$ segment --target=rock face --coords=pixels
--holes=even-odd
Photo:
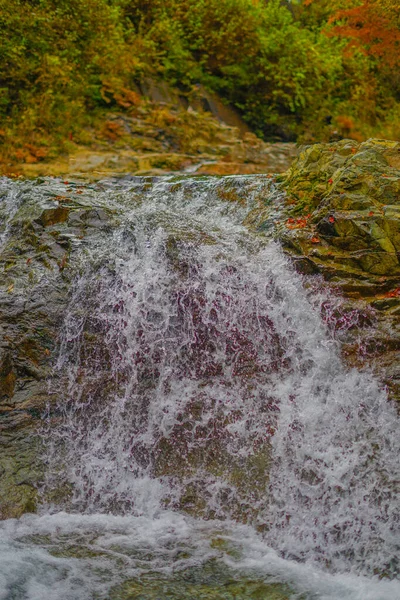
[[[337,143],[315,145],[303,149],[281,181],[287,193],[286,206],[276,230],[285,248],[295,259],[299,271],[309,274],[320,274],[348,300],[348,311],[357,310],[365,326],[357,325],[351,340],[349,333],[344,341],[344,353],[349,361],[359,366],[370,365],[382,379],[396,399],[400,400],[400,366],[397,360],[397,353],[400,347],[400,143],[380,140],[370,140],[360,144],[350,140],[343,140]],[[257,224],[262,230],[272,221],[270,216]]]
[[[124,306],[115,299],[114,261],[128,262],[130,254],[137,249],[135,236],[145,230],[150,244],[159,227],[170,232],[166,246],[167,270],[176,273],[176,295],[181,295],[182,326],[184,331],[186,312],[193,312],[198,344],[193,346],[189,359],[183,352],[182,364],[193,371],[193,378],[218,378],[218,367],[207,366],[207,348],[212,346],[195,306],[204,304],[203,299],[185,292],[189,265],[180,255],[179,245],[185,241],[189,247],[213,245],[216,241],[201,229],[191,228],[185,216],[183,224],[175,218],[170,222],[160,208],[155,217],[149,216],[144,226],[128,220],[149,199],[146,192],[162,201],[165,195],[164,182],[154,178],[128,178],[125,186],[110,181],[99,184],[80,184],[51,179],[15,182],[5,179],[0,182],[0,263],[3,275],[0,285],[0,319],[1,335],[0,358],[0,518],[17,517],[36,508],[38,489],[46,471],[50,475],[57,470],[43,468],[50,455],[43,456],[42,441],[50,428],[58,424],[64,409],[62,399],[69,382],[70,372],[58,371],[60,333],[67,314],[71,316],[71,300],[81,273],[89,288],[76,304],[76,323],[82,307],[94,317],[85,325],[76,355],[70,361],[76,368],[76,389],[80,399],[94,406],[115,398],[115,389],[130,374],[129,365],[121,372],[118,360],[112,362],[111,355],[119,356],[119,338],[113,341],[107,309],[115,320]],[[200,465],[211,477],[219,475],[222,468],[229,472],[229,481],[250,497],[265,493],[262,477],[268,470],[268,439],[248,460],[241,457],[232,463],[225,447],[226,438],[219,436],[211,446],[204,437],[206,448],[189,452],[190,442],[202,438],[200,426],[204,418],[202,407],[194,401],[181,416],[182,420],[172,433],[173,444],[161,437],[155,451],[154,475],[161,477],[187,476],[190,467],[194,473]],[[247,202],[260,202],[270,187],[270,177],[238,178],[237,185],[230,179],[174,179],[169,182],[170,191],[178,203],[196,197],[202,189],[210,189],[209,204],[222,201],[229,211],[245,214]],[[147,398],[157,384],[158,363],[161,359],[145,350],[135,355],[139,394],[145,411]],[[188,510],[203,510],[197,501],[196,479],[193,475],[184,495],[176,500],[178,506]],[[248,349],[250,341],[235,341],[243,366],[244,388],[251,376],[252,359]],[[108,290],[109,276],[112,299],[99,318],[96,311],[102,281]],[[50,486],[56,493],[47,500],[58,503],[69,491],[62,481],[60,487]],[[214,431],[219,431],[229,424],[226,415],[217,413],[213,422]],[[125,253],[122,259],[115,254],[120,245]],[[144,332],[137,327],[137,334],[144,345]],[[81,375],[96,372],[95,379]],[[157,319],[157,302],[152,312]],[[111,240],[117,233],[118,245]],[[243,511],[243,506],[237,506],[237,512]]]
[[[274,200],[255,194],[244,222],[250,228],[278,238],[293,258],[298,270],[307,275],[306,285],[317,287],[326,283],[337,300],[323,307],[328,321],[335,321],[345,358],[351,365],[372,367],[389,390],[393,398],[400,399],[400,366],[397,361],[400,344],[400,143],[373,140],[360,144],[348,139],[334,144],[319,144],[304,149],[287,173],[279,178],[287,198],[282,202],[279,189]],[[53,399],[47,382],[54,366],[57,334],[70,298],[71,281],[90,257],[88,239],[112,231],[120,217],[105,201],[100,205],[96,198],[101,185],[82,185],[54,180],[16,183],[4,179],[0,184],[0,257],[3,275],[0,285],[0,479],[0,518],[18,517],[23,513],[35,510],[38,483],[42,476],[43,463],[36,428],[47,404]],[[227,179],[227,185],[218,190],[220,199],[246,206],[246,200],[233,192]],[[255,456],[254,463],[246,466],[256,474],[265,470],[265,464]],[[164,457],[173,456],[177,448],[163,447]],[[159,461],[160,474],[168,474],[168,466]],[[214,452],[219,460],[224,450],[218,447]],[[192,502],[189,492],[182,502]],[[175,249],[171,247],[170,252],[173,260]],[[143,190],[149,184],[143,179]],[[210,471],[216,469],[211,460]],[[194,420],[191,412],[187,421]]]
[[[80,189],[72,184],[66,197],[66,185],[58,184],[59,192],[43,194],[39,185],[21,184],[17,199],[14,188],[4,180],[0,192],[3,197],[1,220],[3,224],[0,240],[2,275],[0,290],[0,459],[0,518],[16,517],[25,512],[34,511],[41,465],[37,440],[37,425],[51,394],[46,381],[51,371],[58,326],[62,320],[69,293],[71,270],[70,259],[73,254],[76,259],[81,253],[87,231],[101,229],[107,220],[106,212],[78,202]]]

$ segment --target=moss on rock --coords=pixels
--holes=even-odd
[[[393,398],[400,399],[400,367],[397,361],[388,358],[387,340],[400,341],[400,296],[399,290],[400,263],[400,142],[372,139],[362,143],[346,140],[329,144],[317,144],[303,149],[286,174],[279,179],[286,194],[284,224],[276,231],[285,248],[294,258],[298,270],[306,274],[321,274],[358,308],[371,309],[376,313],[373,330],[358,330],[358,359],[351,350],[346,360],[357,367],[371,366],[388,388]],[[371,346],[370,339],[377,341]]]

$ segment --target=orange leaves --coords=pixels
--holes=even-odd
[[[400,287],[398,287],[384,294],[384,297],[389,298],[395,298],[400,297]]]
[[[312,237],[310,241],[311,241],[312,244],[316,244],[320,243],[320,239],[316,236],[315,236],[313,237]]]
[[[350,138],[355,140],[362,141],[363,137],[357,129],[353,118],[345,114],[341,114],[336,117],[335,120],[338,130],[343,137]],[[356,153],[356,149],[352,147],[352,154]]]
[[[18,161],[23,162],[29,164],[35,163],[39,161],[44,159],[47,155],[48,151],[44,148],[37,147],[32,144],[27,143],[23,147],[16,150],[15,153],[15,157]]]
[[[102,131],[103,136],[111,141],[115,141],[123,135],[124,131],[123,127],[120,123],[113,121],[108,120],[104,123]]]
[[[380,59],[383,63],[392,68],[400,65],[400,31],[395,22],[399,17],[399,9],[397,0],[364,0],[361,5],[338,11],[330,19],[330,23],[341,23],[333,27],[332,34],[352,39],[351,45],[360,47],[366,54]]]
[[[288,218],[285,224],[288,229],[300,229],[306,227],[311,216],[311,214],[307,214],[307,215],[300,217],[296,218],[298,219],[292,218]]]
[[[138,106],[141,102],[141,98],[138,93],[134,91],[127,88],[122,87],[118,92],[114,92],[114,98],[118,105],[126,109],[130,108],[134,106]]]

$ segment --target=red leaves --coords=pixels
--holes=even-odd
[[[311,216],[311,214],[307,214],[307,215],[300,217],[296,219],[292,218],[288,218],[285,224],[288,229],[300,229],[306,227]]]
[[[369,211],[368,216],[372,217],[373,215],[374,217],[374,212],[373,211]]]
[[[328,184],[332,185],[333,183],[333,179],[331,178],[328,180]]]
[[[351,39],[349,46],[361,48],[364,53],[379,59],[385,65],[392,68],[400,65],[400,59],[398,48],[400,41],[400,32],[393,17],[397,4],[394,0],[386,1],[387,7],[379,0],[363,0],[361,5],[338,11],[329,20],[335,24],[329,35],[338,35]]]
[[[335,222],[335,218],[333,216],[329,216],[328,219],[329,223],[333,224]]]
[[[384,294],[384,297],[389,298],[395,298],[400,297],[400,287],[398,287]]]

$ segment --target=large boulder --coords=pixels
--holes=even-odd
[[[343,351],[348,361],[361,367],[368,365],[372,367],[396,399],[400,399],[400,366],[396,356],[400,346],[400,142],[371,139],[360,144],[350,139],[328,144],[318,144],[303,148],[287,173],[279,178],[287,194],[284,209],[277,218],[269,213],[255,221],[259,229],[269,228],[273,217],[275,230],[284,247],[294,259],[299,271],[309,275],[322,275],[332,289],[337,289],[346,299],[349,312],[356,310],[365,316],[360,320],[370,323],[368,327],[356,327],[343,338]]]

